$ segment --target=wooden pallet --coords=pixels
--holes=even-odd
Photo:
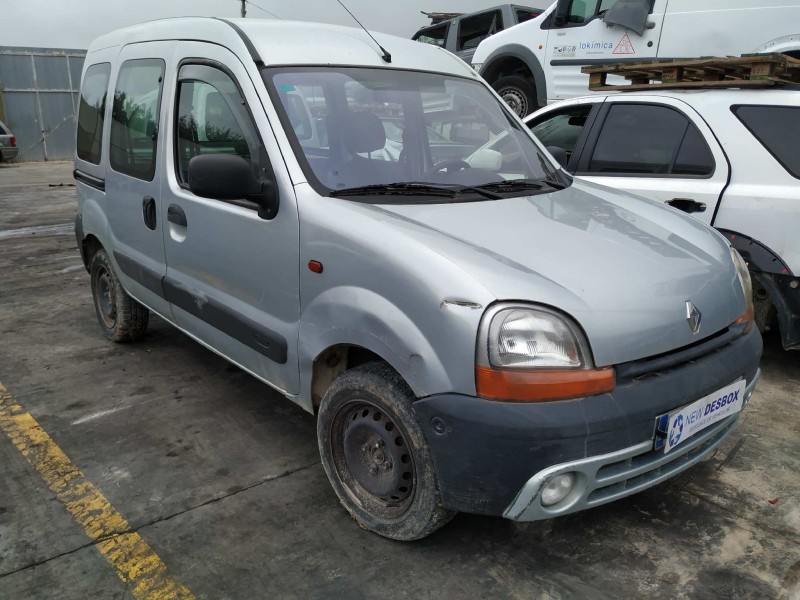
[[[589,88],[594,91],[629,91],[653,89],[679,88],[763,87],[787,84],[800,84],[800,60],[781,54],[750,54],[739,57],[719,58],[715,57],[695,59],[622,63],[583,67],[582,72],[590,76]],[[630,83],[626,85],[611,85],[607,83],[607,75],[618,75],[626,78]]]

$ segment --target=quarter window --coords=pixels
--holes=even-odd
[[[239,89],[231,78],[221,70],[204,65],[185,65],[180,69],[177,101],[178,109],[176,135],[176,157],[178,181],[187,185],[189,161],[196,156],[206,154],[233,154],[255,163],[260,143],[256,130]]]
[[[123,62],[120,69],[114,94],[110,140],[110,165],[116,171],[142,180],[151,181],[155,173],[156,161],[156,153],[161,95],[165,64],[161,59],[136,59]]]
[[[106,102],[111,66],[109,62],[89,66],[84,76],[81,91],[77,132],[77,155],[79,159],[95,164],[99,164],[101,160],[102,137]]]
[[[798,153],[797,143],[800,138],[800,108],[787,106],[738,106],[733,108],[734,113],[737,117],[757,139],[793,177],[800,179],[800,153]]]
[[[571,107],[556,114],[548,116],[546,120],[532,126],[531,130],[544,146],[553,146],[563,149],[570,159],[592,107],[587,105]]]
[[[714,161],[708,146],[697,128],[680,112],[663,106],[628,104],[615,104],[610,109],[591,157],[588,168],[589,173],[608,175],[654,175],[709,176],[714,172]]]

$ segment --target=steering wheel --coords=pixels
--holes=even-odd
[[[435,165],[432,169],[428,170],[425,174],[427,176],[444,170],[448,173],[460,171],[466,169],[471,168],[471,165],[464,160],[458,159],[453,159],[451,160],[447,160]]]

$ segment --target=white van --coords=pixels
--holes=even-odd
[[[537,18],[494,35],[480,44],[472,60],[473,66],[521,117],[550,102],[585,95],[586,79],[580,68],[586,65],[661,59],[739,55],[751,53],[772,52],[800,56],[800,0],[775,0],[765,4],[754,0],[727,0],[723,3],[715,0],[559,0]]]

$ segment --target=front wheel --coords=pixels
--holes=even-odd
[[[401,377],[385,363],[372,362],[347,371],[334,381],[320,404],[317,428],[321,460],[330,481],[343,506],[362,527],[385,537],[405,541],[423,538],[446,524],[456,514],[442,507],[434,465],[426,440],[412,408],[413,394]]]
[[[519,117],[523,118],[535,110],[537,106],[537,97],[535,85],[526,77],[519,75],[503,76],[491,85],[498,94]]]

